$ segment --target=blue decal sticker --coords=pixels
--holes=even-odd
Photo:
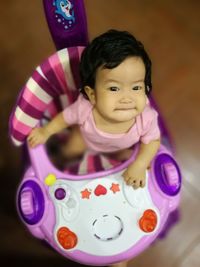
[[[74,7],[70,1],[68,0],[55,0],[53,3],[53,4],[56,8],[55,13],[55,17],[58,23],[64,27],[64,29],[68,29],[72,27],[72,26],[75,22],[74,10],[73,7]]]

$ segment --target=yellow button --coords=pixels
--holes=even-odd
[[[56,179],[56,176],[53,174],[49,174],[45,179],[45,183],[46,185],[51,186],[55,183]]]

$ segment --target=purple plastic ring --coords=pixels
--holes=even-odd
[[[18,196],[18,202],[19,212],[24,221],[28,224],[33,225],[38,223],[41,219],[43,217],[45,206],[44,198],[43,193],[40,187],[37,183],[32,180],[28,180],[23,183],[20,189]],[[31,200],[32,204],[28,203],[33,207],[31,207],[32,211],[31,213],[27,214],[23,211],[22,207],[23,193],[25,192],[29,192],[32,199]]]
[[[182,179],[179,167],[175,160],[168,154],[164,153],[162,153],[157,156],[154,163],[154,167],[155,177],[158,184],[161,190],[166,194],[170,196],[174,196],[178,194],[181,188],[181,183]],[[163,171],[163,166],[169,164],[170,164],[174,166],[176,171],[176,181],[174,184],[170,184],[170,183],[167,179],[171,178],[170,177],[168,178]]]

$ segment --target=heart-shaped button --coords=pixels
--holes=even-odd
[[[96,196],[105,195],[107,193],[107,189],[103,186],[102,185],[98,185],[95,190],[94,193]]]

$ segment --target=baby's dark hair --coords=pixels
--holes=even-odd
[[[81,57],[80,67],[81,87],[80,91],[87,99],[87,96],[84,90],[84,86],[90,86],[91,88],[95,88],[96,70],[101,66],[105,68],[111,69],[116,67],[122,63],[127,57],[134,56],[139,57],[142,59],[145,66],[146,73],[145,76],[145,91],[147,95],[151,92],[152,88],[151,77],[151,61],[143,46],[141,42],[135,39],[135,37],[126,31],[120,31],[112,29],[102,34],[94,39],[84,50]]]

